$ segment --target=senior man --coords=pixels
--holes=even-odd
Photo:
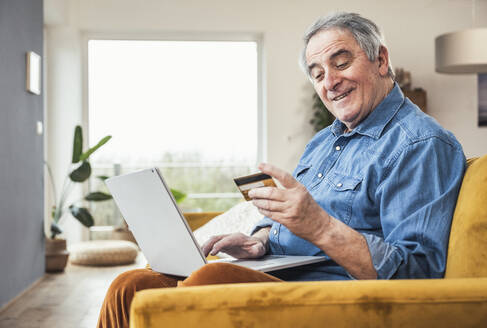
[[[412,278],[438,278],[443,276],[446,265],[446,253],[453,211],[465,168],[465,158],[461,146],[452,134],[444,129],[405,97],[395,82],[387,50],[378,27],[372,22],[356,14],[339,13],[317,20],[306,33],[302,65],[321,100],[336,117],[335,123],[316,134],[308,144],[293,175],[269,164],[260,164],[259,169],[279,180],[283,188],[265,187],[251,190],[249,194],[255,206],[266,216],[255,228],[251,237],[238,233],[213,237],[202,246],[206,255],[224,252],[239,258],[256,258],[266,254],[307,255],[326,255],[327,261],[265,274],[229,264],[208,264],[185,279],[159,274],[146,269],[130,271],[119,276],[110,287],[100,314],[99,327],[128,326],[128,310],[135,291],[146,288],[168,287],[237,282]]]

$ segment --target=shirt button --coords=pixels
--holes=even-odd
[[[340,188],[341,186],[342,188],[342,183],[338,183],[336,186]]]
[[[277,229],[274,229],[273,232],[274,235],[277,235]]]
[[[320,178],[324,175],[322,173],[318,173],[318,178]]]
[[[341,148],[340,146],[336,146],[335,148],[338,152],[339,150],[340,152]]]

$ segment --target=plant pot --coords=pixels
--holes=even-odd
[[[66,248],[66,239],[52,239],[46,238],[45,248],[46,254],[46,264],[45,271],[49,273],[59,272],[63,272],[66,266],[68,260],[69,254]]]

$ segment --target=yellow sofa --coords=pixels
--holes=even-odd
[[[455,210],[449,245],[446,274],[444,279],[399,280],[383,281],[370,280],[364,281],[335,281],[234,284],[210,286],[144,290],[136,293],[131,309],[130,327],[330,327],[487,327],[487,155],[481,158],[469,160],[469,166],[465,175]],[[194,229],[218,213],[186,215]]]

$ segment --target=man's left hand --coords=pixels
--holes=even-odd
[[[249,193],[253,203],[258,209],[260,213],[285,226],[296,235],[311,242],[318,241],[324,234],[331,219],[329,215],[322,209],[309,193],[305,186],[300,183],[288,173],[270,164],[262,163],[258,168],[263,172],[273,177],[280,182],[284,189],[273,187],[264,187],[252,189]]]

